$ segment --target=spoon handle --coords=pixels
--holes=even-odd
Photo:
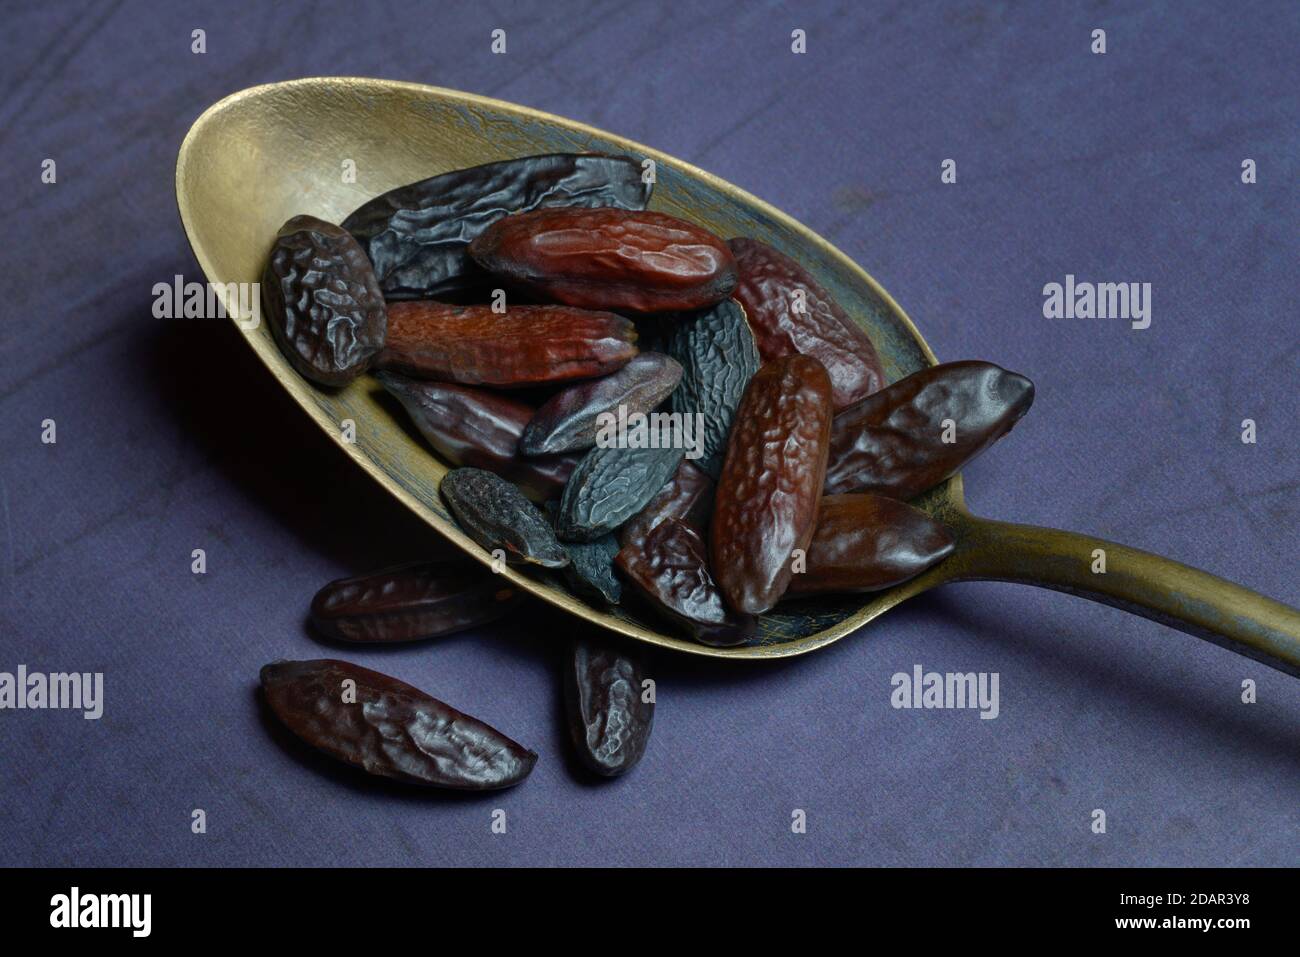
[[[1294,676],[1300,677],[1300,611],[1216,576],[1166,558],[1098,538],[1060,530],[978,518],[963,512],[956,523],[957,549],[941,566],[944,581],[994,580],[1028,584],[1058,590],[1117,607],[1195,635]],[[1093,569],[1101,567],[1099,551],[1104,552],[1104,573]]]

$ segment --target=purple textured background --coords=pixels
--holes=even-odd
[[[538,616],[412,649],[343,651],[316,642],[302,625],[309,596],[326,579],[442,549],[286,400],[225,322],[152,319],[151,286],[178,273],[200,280],[175,213],[172,179],[177,146],[191,122],[214,100],[247,85],[309,74],[376,75],[467,89],[573,117],[667,150],[772,201],[861,261],[910,312],[940,358],[984,357],[1032,376],[1038,404],[1009,439],[965,471],[970,504],[980,514],[1089,531],[1192,563],[1297,604],[1297,243],[1297,4],[899,3],[860,4],[317,4],[297,23],[288,4],[62,3],[6,8],[0,40],[0,258],[0,669],[105,671],[106,713],[98,722],[67,712],[0,712],[0,864],[1252,864],[1296,864],[1300,780],[1300,683],[1176,631],[1065,595],[1000,584],[963,584],[907,604],[848,640],[805,659],[765,667],[658,659],[659,709],[648,757],[626,780],[595,785],[574,772],[562,743],[555,648],[565,624]],[[481,717],[540,751],[534,776],[513,792],[461,800],[381,786],[310,756],[264,723],[253,688],[264,661],[332,655],[388,671]],[[1001,673],[1001,716],[891,710],[889,675],[914,666]],[[1121,321],[1043,319],[1041,287],[1069,273],[1088,280],[1152,282],[1154,324],[1140,333]],[[508,29],[509,54],[490,55],[489,32]],[[958,185],[940,185],[940,161],[958,160]],[[792,28],[808,30],[808,54],[789,53]],[[1089,53],[1092,28],[1107,29],[1109,53]],[[208,834],[190,834],[191,809],[207,810]],[[1259,704],[1239,702],[1242,679],[1258,681]],[[490,812],[507,809],[509,833],[490,834]],[[42,419],[58,421],[58,445],[39,442]],[[1239,182],[1244,157],[1258,161],[1258,185]],[[194,547],[207,549],[208,575],[189,572]],[[1258,445],[1238,441],[1245,417],[1258,421]],[[58,184],[40,183],[43,158],[58,160]],[[807,810],[808,834],[791,834],[791,809]],[[1108,834],[1088,830],[1095,807],[1108,811]],[[189,52],[193,28],[207,30],[207,54]]]

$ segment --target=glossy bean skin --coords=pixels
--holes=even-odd
[[[905,582],[947,557],[954,549],[954,537],[945,526],[922,511],[895,499],[871,494],[823,495],[820,505],[817,527],[807,551],[806,570],[793,576],[785,597],[816,594],[878,591]]]
[[[643,509],[671,477],[684,457],[684,450],[679,448],[637,448],[611,446],[589,450],[575,469],[562,495],[556,529],[558,536],[565,541],[590,541],[612,532]]]
[[[744,644],[757,634],[757,620],[754,616],[729,609],[709,569],[706,546],[698,531],[671,517],[655,525],[642,543],[625,546],[618,553],[615,566],[636,592],[655,612],[694,639],[704,644],[723,647]]]
[[[942,482],[1008,432],[1028,410],[1034,398],[1034,386],[1027,378],[983,361],[962,361],[927,367],[899,381],[838,414],[833,425],[826,491],[831,494],[861,491],[907,500]],[[944,443],[945,419],[955,423],[955,442]]]
[[[756,342],[740,305],[733,300],[727,300],[710,309],[690,316],[677,317],[662,333],[665,337],[665,351],[679,362],[683,370],[680,384],[670,398],[672,410],[685,415],[701,415],[703,419],[703,453],[698,462],[700,468],[715,479],[720,474],[735,411],[747,385],[761,364]]]
[[[764,363],[792,354],[809,355],[822,363],[831,379],[835,410],[844,409],[882,388],[885,381],[880,359],[869,337],[817,281],[799,263],[772,247],[747,237],[727,241],[736,258],[739,278],[733,297],[742,304]],[[803,312],[795,309],[800,292],[803,296]]]
[[[510,213],[556,206],[613,206],[641,210],[649,199],[651,186],[642,181],[640,162],[630,157],[595,154],[542,154],[456,170],[389,191],[369,201],[350,214],[342,225],[358,239],[373,264],[385,297],[396,300],[451,297],[484,286],[488,279],[468,255],[469,242],[492,224]]]
[[[442,479],[440,491],[462,531],[489,552],[501,550],[509,564],[533,564],[548,568],[562,568],[569,563],[569,558],[543,514],[513,485],[490,472],[473,468],[459,468],[448,472]]]
[[[723,470],[717,486],[711,529],[711,566],[729,606],[756,615],[772,609],[785,591],[792,576],[795,550],[806,550],[814,532],[825,476],[833,411],[830,381],[822,365],[810,356],[793,355],[765,364],[750,382],[736,414]]]
[[[711,478],[688,460],[683,459],[672,477],[639,513],[619,528],[618,537],[621,546],[642,545],[650,530],[665,519],[674,518],[699,531],[707,530],[713,502],[714,484]]]
[[[505,788],[519,783],[532,771],[537,755],[476,718],[464,714],[400,680],[344,661],[324,659],[307,661],[282,661],[263,666],[260,676],[263,695],[272,712],[298,738],[334,758],[375,775],[426,786],[475,791]],[[345,690],[355,689],[354,701],[345,700]]]
[[[517,607],[524,597],[523,593],[476,562],[413,562],[331,582],[318,591],[311,604],[311,621],[318,631],[335,640],[364,643],[409,642],[438,637],[496,621]]]
[[[551,209],[512,215],[498,221],[473,241],[469,251],[480,267],[516,286],[561,303],[579,307],[642,314],[703,309],[728,297],[736,284],[735,260],[724,242],[703,228],[661,212],[602,209]]]
[[[606,777],[620,776],[630,770],[642,759],[652,730],[655,706],[653,701],[645,701],[643,685],[646,675],[642,658],[621,644],[589,634],[583,634],[572,642],[566,655],[564,680],[566,718],[576,753],[583,764],[594,773]]]
[[[357,242],[342,227],[302,214],[287,221],[277,234],[262,278],[261,291],[268,324],[282,353],[298,373],[316,384],[333,387],[345,385],[366,371],[386,342],[387,308],[371,266]]]
[[[398,399],[422,435],[438,454],[453,466],[469,466],[490,471],[513,483],[531,500],[538,503],[559,497],[579,459],[574,455],[547,455],[528,458],[518,453],[519,440],[535,413],[532,407],[511,397],[483,389],[448,383],[418,380],[393,372],[381,371],[375,375],[388,392]]]
[[[628,319],[609,313],[554,306],[511,306],[506,313],[496,313],[487,305],[460,306],[423,300],[390,303],[387,342],[375,365],[418,378],[504,388],[517,388],[603,376],[620,368],[637,354],[635,327]]]
[[[602,378],[576,383],[555,394],[541,406],[527,426],[519,442],[519,449],[525,455],[534,456],[589,449],[596,445],[602,415],[622,415],[647,414],[670,395],[677,386],[682,374],[681,366],[673,359],[658,353],[642,352],[617,371]]]

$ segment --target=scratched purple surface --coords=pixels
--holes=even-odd
[[[106,708],[98,722],[68,712],[0,711],[0,865],[782,864],[1295,865],[1300,784],[1300,683],[1191,637],[1089,602],[1020,586],[968,583],[913,601],[823,653],[768,667],[658,658],[659,708],[648,757],[626,780],[596,785],[576,774],[564,750],[555,668],[562,623],[535,616],[414,649],[353,651],[322,645],[303,628],[306,601],[324,580],[443,548],[367,480],[276,388],[224,322],[154,320],[151,287],[179,273],[199,279],[175,211],[171,176],[187,126],[213,101],[244,86],[310,74],[373,75],[461,88],[573,117],[667,150],[772,201],[862,262],[910,312],[940,357],[993,359],[1036,380],[1038,403],[1012,436],[965,472],[971,506],[985,515],[1083,530],[1184,560],[1297,604],[1297,150],[1297,4],[855,4],[316,4],[298,23],[291,4],[84,3],[8,5],[0,38],[0,258],[0,670],[104,671]],[[485,719],[540,751],[533,777],[510,793],[456,800],[381,786],[310,756],[267,725],[253,689],[264,661],[334,655],[393,673]],[[890,708],[890,675],[913,668],[999,673],[1001,716]],[[1153,323],[1143,332],[1115,320],[1045,320],[1041,288],[1065,278],[1152,283]],[[507,29],[508,54],[490,54],[490,30]],[[208,574],[191,574],[191,549],[207,549]],[[939,183],[943,159],[957,159],[958,184]],[[807,54],[789,52],[791,29],[807,30]],[[1107,30],[1108,53],[1090,53],[1090,32]],[[1242,419],[1257,421],[1258,444],[1240,442]],[[1240,182],[1242,159],[1257,160],[1257,184]],[[190,833],[193,809],[207,811],[207,834]],[[493,809],[507,810],[507,834],[490,832]],[[1091,833],[1092,809],[1107,811],[1107,834]],[[44,158],[57,160],[57,184],[40,182]],[[1240,702],[1245,678],[1258,682],[1258,704]],[[39,441],[45,418],[57,421],[57,445]],[[191,53],[192,29],[206,29],[207,53]],[[807,811],[807,834],[791,833],[794,808]]]

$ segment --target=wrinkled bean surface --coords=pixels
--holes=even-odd
[[[555,206],[644,208],[652,188],[642,180],[640,163],[631,157],[590,154],[542,154],[456,170],[389,191],[369,201],[348,216],[343,225],[359,240],[373,264],[385,295],[391,299],[445,298],[487,285],[487,278],[468,256],[468,243],[493,223],[511,213]]]
[[[550,568],[561,568],[568,564],[569,558],[543,514],[513,485],[490,472],[473,468],[460,468],[448,472],[442,479],[440,491],[462,530],[490,553],[501,549],[507,562],[514,564],[534,564]]]
[[[711,528],[712,569],[731,608],[758,615],[772,608],[782,596],[792,576],[795,550],[806,550],[814,531],[824,483],[833,411],[829,378],[818,360],[796,354],[765,364],[751,381],[738,408],[721,477],[718,482]]]
[[[636,515],[664,485],[683,459],[685,450],[679,448],[627,448],[612,446],[592,448],[578,464],[563,492],[556,531],[563,540],[588,541],[614,531],[626,521]]]
[[[733,296],[742,304],[764,362],[792,354],[809,355],[822,363],[831,379],[835,409],[843,409],[881,388],[885,380],[879,357],[869,337],[821,285],[793,259],[770,246],[753,239],[739,238],[727,242],[737,261],[738,283]]]
[[[299,373],[311,381],[328,386],[343,386],[367,370],[385,343],[387,324],[386,305],[370,264],[357,242],[341,227],[304,214],[288,220],[277,234],[260,285],[270,329],[283,354]]]
[[[472,256],[484,269],[518,286],[568,305],[635,313],[650,313],[703,309],[727,298],[736,284],[735,260],[724,242],[701,227],[661,212],[606,209],[551,209],[513,215],[500,220],[475,239],[469,248]]]
[[[872,492],[906,500],[940,483],[1012,429],[1032,404],[1035,388],[1027,378],[983,361],[962,361],[933,366],[916,372],[837,415],[833,426],[826,492]]]
[[[565,668],[566,718],[575,749],[582,763],[594,773],[608,777],[624,774],[640,761],[645,751],[653,724],[654,702],[646,701],[642,682],[647,679],[641,658],[629,649],[594,635],[576,638],[570,646]]]
[[[282,661],[264,666],[260,675],[264,699],[278,719],[299,738],[332,757],[373,774],[417,784],[461,790],[488,790],[514,786],[529,775],[538,756],[493,728],[392,677],[340,660],[327,659],[307,661]]]
[[[734,300],[728,300],[707,311],[678,318],[667,333],[665,350],[682,365],[683,372],[679,386],[671,396],[672,411],[685,415],[700,415],[703,423],[703,454],[697,462],[700,468],[715,479],[720,473],[735,412],[747,385],[760,366],[759,353],[741,307]]]
[[[713,646],[742,645],[757,633],[757,620],[751,615],[729,609],[709,569],[706,546],[699,533],[676,519],[666,519],[652,529],[643,543],[626,545],[618,553],[616,565],[625,579],[653,610],[695,640]]]
[[[377,360],[379,366],[420,378],[505,388],[515,388],[601,376],[617,370],[637,354],[635,326],[627,319],[607,312],[596,312],[560,306],[510,306],[505,313],[496,313],[487,305],[459,306],[430,301],[391,303],[386,347]]]
[[[311,605],[311,619],[316,628],[328,637],[351,642],[403,642],[437,637],[495,621],[516,608],[524,595],[507,581],[476,563],[458,560],[454,562],[418,562],[395,566],[364,575],[332,581],[318,592]]]
[[[649,352],[637,355],[619,370],[605,377],[574,384],[556,394],[538,409],[519,442],[520,451],[529,456],[588,449],[595,445],[605,417],[613,421],[650,412],[674,391],[682,375],[681,366],[673,359],[658,353]]]

